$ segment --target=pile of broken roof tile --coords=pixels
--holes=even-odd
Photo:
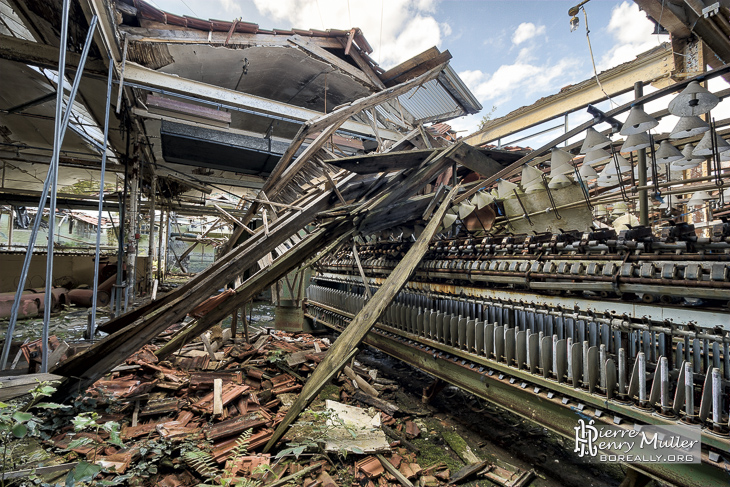
[[[261,486],[284,485],[284,478],[291,477],[290,484],[315,487],[355,484],[367,487],[416,484],[429,485],[445,484],[449,476],[443,464],[424,468],[416,461],[415,447],[408,441],[420,435],[418,427],[394,404],[384,400],[381,396],[400,388],[396,383],[377,376],[376,372],[352,363],[320,397],[369,407],[379,433],[384,440],[383,430],[394,440],[381,441],[375,446],[365,433],[353,432],[349,444],[335,444],[340,451],[323,448],[309,449],[300,455],[275,456],[293,440],[296,424],[271,455],[261,453],[310,373],[325,356],[330,341],[308,335],[269,331],[252,337],[253,344],[231,341],[230,334],[218,332],[209,337],[210,347],[200,342],[189,344],[166,360],[160,361],[155,354],[156,346],[147,345],[130,357],[111,374],[93,385],[82,400],[99,412],[98,425],[114,420],[121,425],[120,436],[124,448],[111,443],[109,433],[103,428],[90,432],[77,432],[69,425],[57,431],[47,443],[64,453],[66,461],[82,460],[105,467],[100,476],[109,481],[123,479],[126,484],[176,486],[200,484],[206,477],[257,480]],[[185,456],[188,451],[206,451],[212,460],[210,465],[192,462]],[[247,441],[245,450],[238,449],[242,433]],[[344,408],[362,409],[327,400]],[[321,400],[312,405],[313,410],[323,406]]]

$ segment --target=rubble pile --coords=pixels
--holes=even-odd
[[[446,485],[451,475],[445,463],[424,464],[411,440],[422,434],[414,419],[389,399],[401,386],[353,361],[323,391],[270,453],[261,453],[276,427],[280,423],[308,377],[329,350],[329,339],[265,329],[251,337],[251,343],[231,339],[229,331],[216,327],[193,343],[164,360],[158,360],[156,345],[146,345],[106,377],[96,382],[76,403],[91,410],[84,414],[94,420],[92,427],[81,430],[68,425],[56,431],[47,442],[69,462],[82,461],[104,467],[95,478],[127,485],[159,485],[168,487],[198,485],[207,480],[208,485],[298,485],[316,487],[343,485],[379,486],[414,485]]]

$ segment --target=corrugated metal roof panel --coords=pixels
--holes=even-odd
[[[400,96],[399,100],[404,109],[408,111],[414,118],[418,122],[432,122],[448,120],[466,114],[465,110],[456,101],[438,80],[431,80],[418,87],[414,88],[405,94]]]

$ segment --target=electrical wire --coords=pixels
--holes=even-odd
[[[380,32],[379,39],[378,58],[378,62],[379,64],[382,60],[382,41],[383,23],[384,1],[385,0],[381,0],[381,13]]]
[[[317,7],[321,23],[322,23],[322,29],[325,30],[326,28],[323,19],[320,6],[318,0],[316,0]]]
[[[197,13],[184,1],[186,0],[181,0],[182,3],[197,17],[199,17]]]
[[[581,7],[584,13],[584,17],[586,26],[586,37],[589,49],[594,75],[598,85],[601,90],[604,94],[608,100],[613,106],[618,106],[611,98],[605,90],[602,85],[598,76],[590,39],[589,35],[590,31],[588,26],[587,13],[585,7]]]

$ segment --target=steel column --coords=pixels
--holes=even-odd
[[[106,100],[103,145],[101,168],[100,184],[99,201],[97,223],[96,242],[94,268],[91,323],[89,329],[89,339],[93,341],[95,333],[98,292],[99,270],[100,244],[101,223],[103,207],[105,175],[108,143],[109,114],[110,110],[112,83],[114,63],[111,60],[110,54]]]

